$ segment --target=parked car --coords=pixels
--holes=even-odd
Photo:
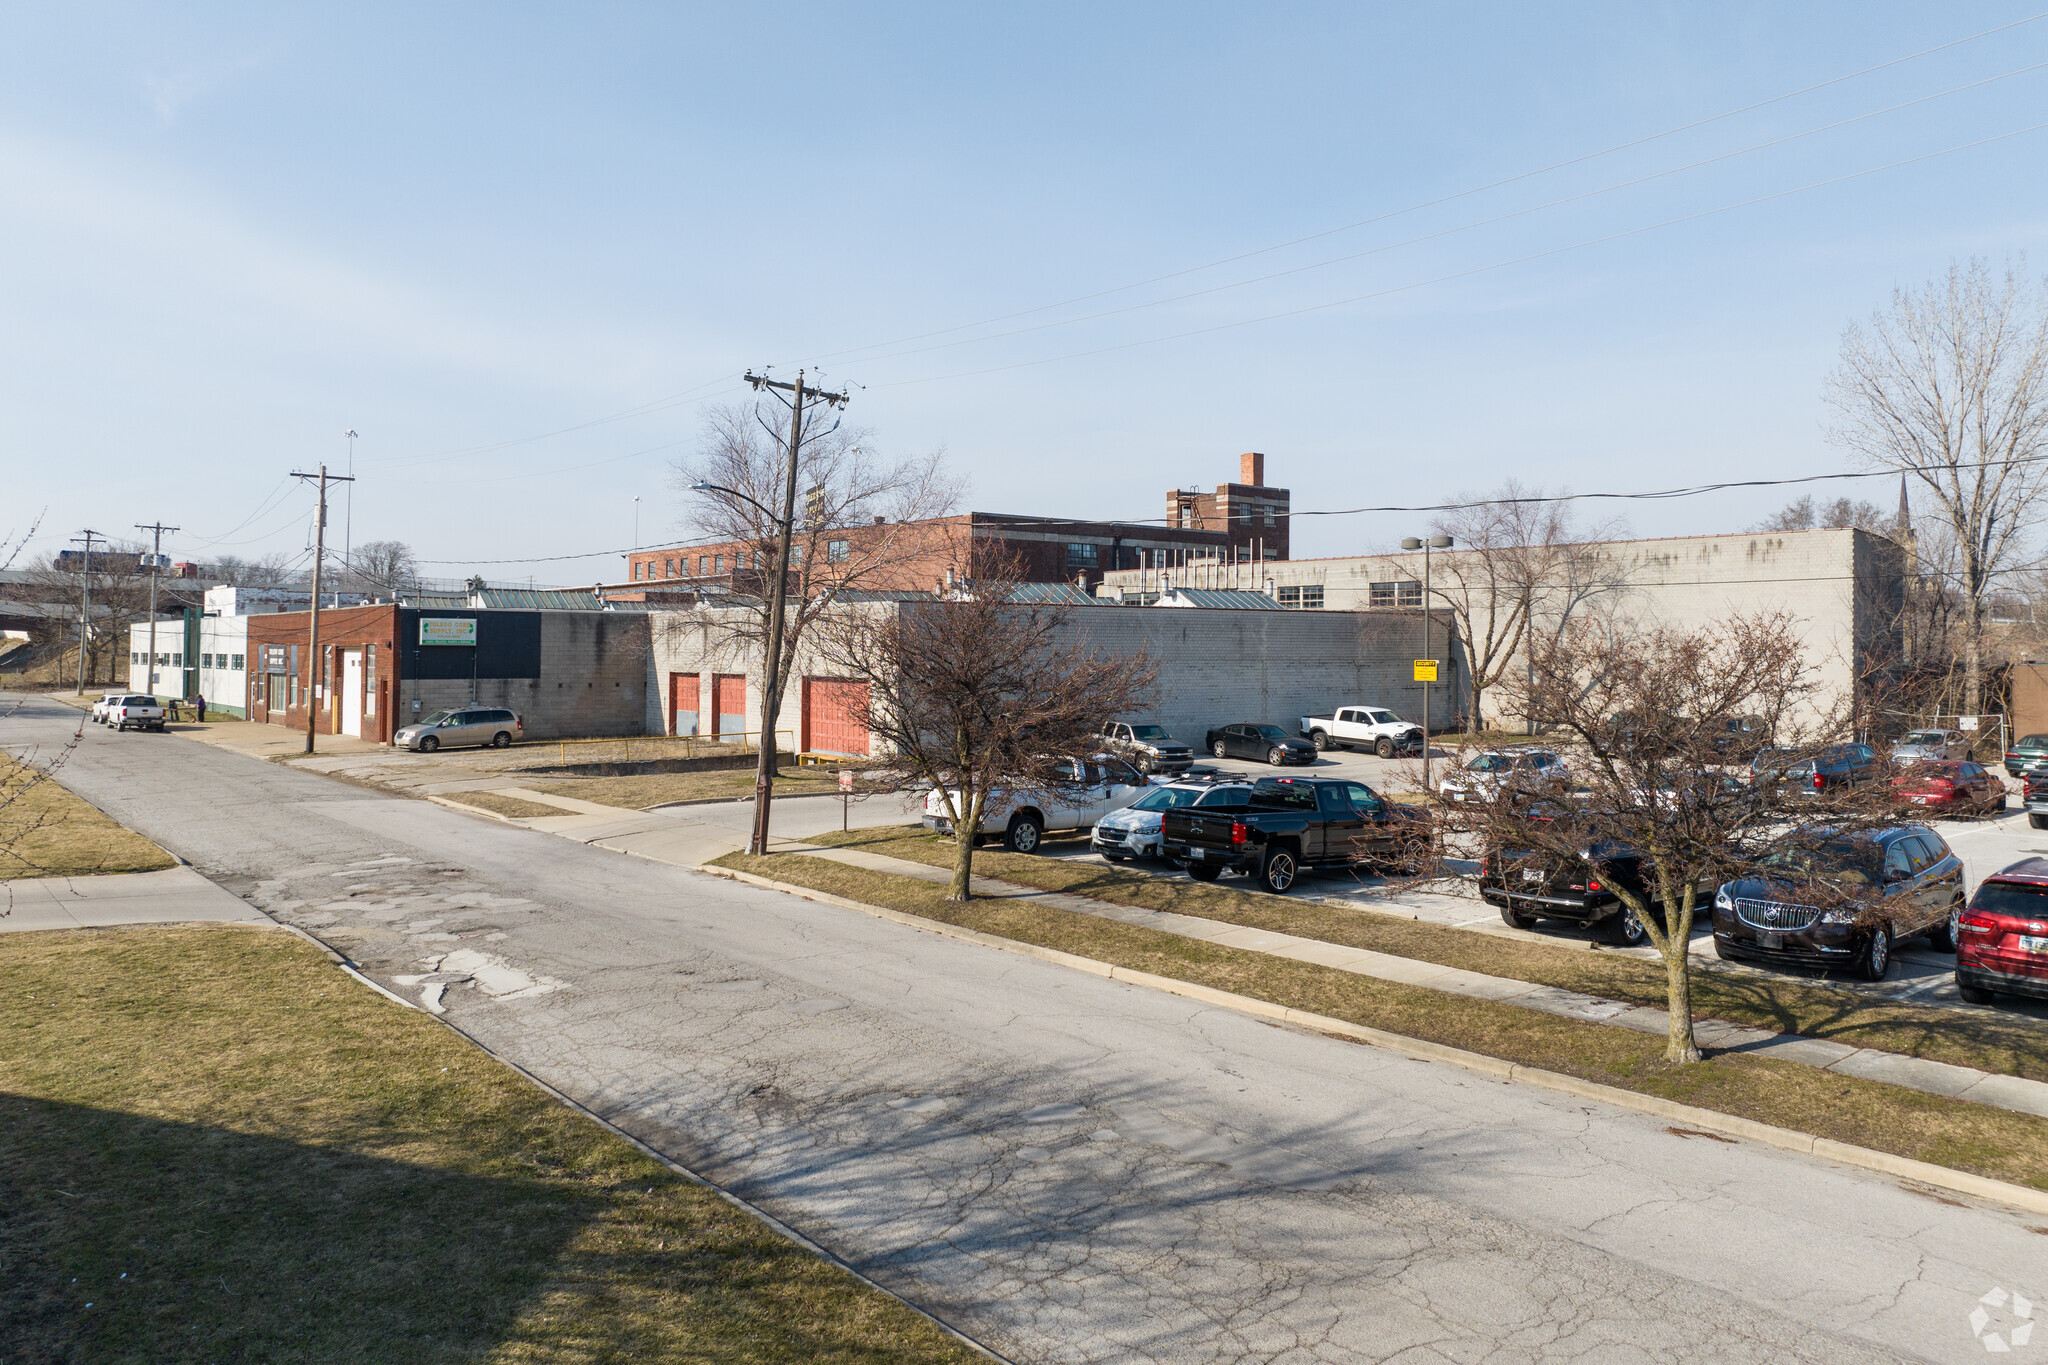
[[[1091,848],[1111,863],[1137,857],[1163,857],[1163,812],[1184,807],[1206,808],[1243,802],[1252,789],[1247,783],[1201,783],[1158,785],[1127,806],[1112,811],[1097,821],[1091,835]]]
[[[1550,750],[1517,748],[1485,751],[1474,756],[1439,780],[1438,792],[1443,799],[1455,802],[1496,800],[1508,791],[1533,791],[1568,778],[1569,767],[1560,756]]]
[[[127,694],[117,693],[102,694],[93,704],[90,711],[90,717],[95,723],[106,724],[109,713],[114,705]]]
[[[1771,749],[1760,751],[1749,767],[1752,784],[1775,783],[1797,789],[1808,795],[1816,795],[1868,782],[1880,776],[1881,768],[1876,752],[1869,744],[1837,742],[1808,755],[1795,750]]]
[[[2006,810],[2007,792],[2003,781],[1979,764],[1967,761],[1926,760],[1916,763],[1892,780],[1893,799],[1896,804],[1959,812],[1983,814]]]
[[[2023,778],[2023,805],[2027,812],[2030,827],[2036,829],[2048,828],[2048,768],[2042,771],[2026,773]]]
[[[144,730],[164,731],[168,713],[155,696],[131,695],[116,696],[108,710],[106,723],[113,725],[119,732],[132,728]]]
[[[1119,758],[1105,753],[1086,758],[1064,758],[1055,764],[1054,783],[1045,790],[1013,791],[998,787],[986,794],[977,836],[1000,835],[1011,852],[1036,853],[1046,833],[1089,829],[1112,811],[1132,803],[1152,789],[1143,775]],[[955,826],[947,813],[946,795],[936,788],[926,795],[922,823],[926,828],[950,834]]]
[[[2032,734],[2018,739],[2004,752],[2003,763],[2008,774],[2017,777],[2024,771],[2038,766],[2048,770],[2048,734]]]
[[[1166,857],[1185,860],[1190,877],[1211,882],[1227,869],[1254,874],[1266,891],[1285,894],[1304,868],[1362,863],[1412,867],[1428,859],[1434,846],[1434,824],[1424,809],[1389,802],[1365,784],[1351,779],[1261,778],[1242,801],[1222,805],[1175,808],[1163,811],[1162,834]]]
[[[517,713],[509,709],[473,707],[439,711],[396,731],[392,745],[415,751],[432,752],[440,748],[467,745],[504,748],[523,736],[523,723]]]
[[[1724,804],[1733,801],[1747,802],[1755,796],[1755,790],[1731,774],[1719,771],[1687,771],[1666,773],[1654,778],[1649,786],[1636,789],[1633,800],[1639,805],[1655,804],[1658,809],[1676,810],[1685,805]]]
[[[1955,977],[1960,996],[1970,1003],[1989,1003],[1997,993],[2048,999],[2048,860],[2038,856],[2019,861],[1988,877],[1976,890],[1959,920]]]
[[[1559,860],[1508,841],[1486,852],[1479,867],[1479,888],[1482,899],[1500,909],[1504,923],[1516,928],[1531,929],[1542,919],[1555,919],[1597,928],[1608,943],[1618,946],[1639,946],[1649,937],[1637,913],[1627,907],[1617,889],[1624,887],[1644,903],[1655,907],[1654,866],[1638,851],[1621,840],[1589,834],[1579,856]],[[1716,881],[1703,881],[1696,889],[1696,919],[1706,920]],[[1535,814],[1543,820],[1575,818],[1573,813]]]
[[[1264,761],[1276,766],[1292,763],[1313,764],[1317,752],[1314,745],[1305,740],[1290,737],[1277,726],[1269,724],[1241,723],[1208,730],[1204,744],[1216,758],[1236,758]]]
[[[1770,744],[1770,730],[1765,718],[1757,716],[1725,717],[1714,724],[1712,731],[1712,744],[1716,753],[1735,761],[1747,761]]]
[[[1952,949],[1964,904],[1965,868],[1937,833],[1923,826],[1910,825],[1832,838],[1824,828],[1766,857],[1766,876],[1727,883],[1715,894],[1712,913],[1715,950],[1721,959],[1832,970],[1851,970],[1868,980],[1881,980],[1889,973],[1897,940],[1923,933],[1939,948]]]
[[[1383,708],[1354,706],[1337,709],[1330,717],[1301,717],[1299,733],[1310,741],[1317,750],[1360,748],[1371,749],[1383,758],[1392,758],[1399,752],[1422,752],[1424,737],[1420,727]]]
[[[1160,725],[1113,721],[1102,725],[1101,734],[1105,748],[1127,759],[1144,773],[1183,774],[1193,763],[1194,754],[1191,746],[1176,740]]]
[[[1893,745],[1891,755],[1894,763],[1901,766],[1929,761],[1968,759],[1970,752],[1970,739],[1964,732],[1953,730],[1923,729],[1909,732]]]

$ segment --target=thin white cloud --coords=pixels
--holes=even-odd
[[[175,71],[143,76],[143,86],[149,102],[159,121],[169,123],[190,103],[224,89],[242,75],[265,66],[275,58],[280,49],[278,44],[273,43],[239,56],[217,58],[208,62],[187,66]]]

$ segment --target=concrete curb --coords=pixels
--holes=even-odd
[[[1938,1189],[2003,1203],[2035,1214],[2048,1214],[2048,1191],[2042,1191],[1578,1078],[1312,1013],[1254,998],[1000,937],[729,868],[705,866],[702,872],[835,906],[943,936],[1193,1000],[1254,1017],[1377,1047],[1416,1060],[1444,1063],[1510,1083],[1522,1084],[1670,1120],[1686,1127],[1825,1159]]]
[[[531,828],[515,819],[482,807],[474,806],[440,795],[427,795],[422,798],[426,801],[468,814],[484,816],[504,823],[513,824],[520,828]],[[565,810],[563,814],[574,814]]]

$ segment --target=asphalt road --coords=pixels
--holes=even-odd
[[[237,893],[340,946],[394,991],[437,1000],[465,1029],[598,1111],[796,1225],[863,1269],[1013,1358],[1034,1361],[1848,1361],[1982,1358],[1969,1314],[1994,1287],[2048,1302],[2048,1229],[2026,1217],[1754,1146],[1671,1132],[1661,1122],[1297,1032],[837,910],[343,784],[170,737],[89,730],[63,781]],[[54,744],[76,713],[34,700],[0,722],[0,745]],[[1983,1330],[2016,1323],[2007,1298]]]

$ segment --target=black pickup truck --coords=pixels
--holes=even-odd
[[[1608,943],[1626,947],[1640,946],[1649,936],[1634,912],[1627,909],[1616,888],[1624,887],[1663,921],[1652,887],[1656,870],[1639,852],[1622,841],[1593,831],[1577,812],[1552,802],[1538,801],[1519,813],[1526,823],[1579,834],[1577,855],[1561,858],[1517,845],[1512,836],[1493,844],[1481,861],[1478,884],[1482,900],[1499,908],[1505,923],[1518,929],[1532,929],[1540,919],[1563,920],[1595,929]],[[1708,878],[1696,887],[1695,924],[1706,924],[1718,881]],[[1539,841],[1555,848],[1560,841],[1554,836]]]
[[[1424,811],[1390,802],[1359,781],[1334,778],[1265,778],[1258,781],[1242,804],[1178,808],[1162,811],[1162,843],[1166,858],[1185,861],[1191,877],[1212,882],[1226,869],[1253,873],[1268,892],[1286,893],[1304,868],[1362,863],[1415,867],[1427,858],[1433,845],[1433,823]]]

